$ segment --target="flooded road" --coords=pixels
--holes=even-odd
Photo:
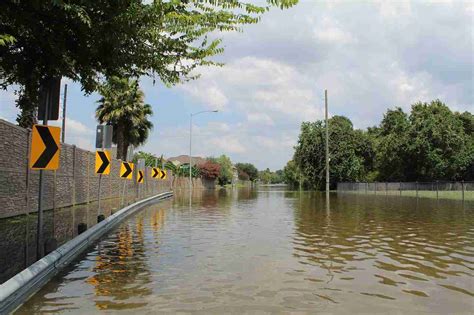
[[[153,205],[135,214],[55,278],[18,310],[17,314],[53,313],[92,314],[104,311],[130,313],[186,312],[215,313],[320,313],[343,314],[349,313],[428,314],[470,314],[474,307],[474,205],[452,201],[440,201],[406,197],[333,194],[328,209],[322,193],[244,189],[233,192],[229,190],[194,192],[191,206],[188,194],[176,195],[174,199]]]

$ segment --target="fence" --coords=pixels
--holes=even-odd
[[[428,198],[465,200],[474,201],[474,182],[462,181],[458,182],[440,181],[436,181],[432,182],[343,182],[337,184],[337,192],[353,192],[378,195],[376,194],[394,195],[420,197]]]

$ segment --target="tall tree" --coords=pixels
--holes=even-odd
[[[80,83],[87,94],[95,90],[103,78],[108,78],[112,76],[126,77],[153,76],[170,85],[198,77],[191,72],[197,67],[217,64],[209,58],[224,51],[219,38],[209,39],[207,35],[216,31],[237,31],[242,25],[257,23],[262,15],[271,6],[288,7],[296,4],[297,0],[267,0],[267,4],[257,5],[237,0],[158,0],[150,1],[136,0],[120,1],[98,0],[43,0],[5,0],[0,2],[0,87],[16,84],[21,86],[17,105],[22,111],[17,120],[25,128],[35,122],[35,113],[38,103],[39,88],[43,81],[51,77],[67,77]]]
[[[233,174],[233,165],[231,159],[225,155],[221,155],[218,159],[217,157],[217,162],[220,166],[219,185],[224,185],[228,184],[232,182]]]
[[[376,135],[377,139],[376,143],[377,147],[376,160],[378,172],[378,179],[386,181],[402,181],[407,179],[409,151],[409,133],[410,125],[408,116],[400,107],[393,110],[388,110],[384,116]]]
[[[301,179],[300,175],[300,171],[293,160],[289,160],[291,161],[288,161],[283,170],[283,174],[284,182],[288,185],[292,186],[293,187],[297,187],[299,184]]]
[[[391,109],[386,112],[379,126],[370,128],[366,131],[353,129],[351,122],[346,117],[334,116],[329,120],[330,140],[330,170],[331,182],[369,180],[398,181],[468,180],[474,180],[474,115],[468,112],[461,113],[453,112],[441,101],[435,100],[429,103],[417,103],[412,106],[411,112],[407,114],[400,108]],[[324,144],[325,140],[324,125],[322,121],[303,123],[293,159],[287,165],[284,170],[287,182],[294,184],[301,181],[306,188],[321,189],[324,181]]]
[[[331,184],[342,181],[355,181],[364,179],[366,174],[365,164],[369,164],[365,161],[365,156],[369,156],[372,149],[361,147],[360,144],[364,142],[363,133],[354,130],[352,123],[348,118],[341,116],[335,116],[329,119],[329,124],[330,174]],[[313,189],[320,189],[325,181],[325,127],[322,121],[314,122],[303,122],[301,126],[301,132],[296,146],[293,160],[297,167],[301,172],[301,178],[305,187]],[[370,146],[370,142],[364,145]]]
[[[113,142],[117,144],[117,158],[126,160],[127,152],[129,145],[139,146],[145,142],[153,125],[147,118],[153,114],[150,104],[144,104],[144,95],[140,88],[137,80],[132,80],[124,78],[111,77],[109,81],[98,89],[103,97],[98,101],[99,105],[96,111],[96,117],[100,123],[106,123],[114,126],[113,138]]]
[[[439,179],[456,180],[463,179],[463,175],[466,171],[474,162],[474,137],[466,120],[461,119],[459,115],[454,113],[443,103],[439,100],[435,100],[429,103],[417,103],[413,105],[409,119],[410,121],[409,141],[410,145],[408,163],[410,163],[410,169],[407,175],[409,180],[430,180]]]
[[[239,172],[240,174],[240,172],[244,173],[248,175],[250,181],[254,181],[258,179],[258,170],[253,164],[249,163],[236,163],[235,166]]]
[[[211,162],[219,164],[220,168],[220,173],[218,177],[218,184],[222,186],[228,184],[232,182],[233,174],[233,165],[231,160],[228,156],[224,155],[224,154],[216,158],[214,157],[208,157],[207,160]]]

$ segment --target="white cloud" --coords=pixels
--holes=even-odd
[[[232,110],[242,113],[247,117],[248,121],[255,122],[259,121],[270,126],[278,121],[300,121],[308,117],[319,117],[319,113],[314,104],[313,91],[310,78],[293,67],[273,60],[250,57],[244,57],[230,62],[224,67],[203,69],[201,78],[182,87],[182,89],[203,102],[204,105],[215,102],[213,94],[207,92],[206,87],[212,86],[215,93],[223,98],[232,100],[233,106]],[[213,86],[217,82],[219,86]]]
[[[321,20],[322,21],[314,26],[314,37],[318,40],[324,42],[338,44],[347,44],[356,42],[358,40],[354,36],[347,31],[343,30],[338,22],[328,17],[326,17]]]
[[[90,150],[94,150],[95,136],[95,130],[78,121],[71,118],[67,118],[66,121],[66,131],[65,129],[66,140],[65,142],[69,144],[73,144],[83,149]],[[56,121],[49,121],[50,125],[62,127],[62,120],[58,120]]]
[[[383,18],[400,19],[403,15],[407,15],[411,13],[411,1],[407,0],[387,1],[382,0],[376,2],[377,6],[378,6],[381,17]]]
[[[246,152],[246,148],[236,136],[218,136],[220,137],[211,138],[209,142],[214,146],[215,146],[223,152],[232,153],[242,153]]]
[[[268,115],[264,113],[247,113],[247,121],[251,123],[257,124],[270,125],[270,126],[274,125],[274,122],[272,118]]]
[[[213,110],[215,109],[219,110],[223,110],[226,106],[228,102],[228,100],[224,93],[218,88],[215,82],[207,82],[208,84],[207,86],[200,84],[197,85],[189,84],[182,85],[181,88],[192,96],[198,99],[205,104],[206,107]]]

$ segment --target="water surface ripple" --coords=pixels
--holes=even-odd
[[[188,193],[178,194],[173,200],[150,206],[126,221],[55,278],[18,310],[18,314],[55,313],[91,314],[100,312],[151,313],[285,313],[378,314],[470,314],[474,308],[474,210],[472,204],[397,196],[331,195],[329,209],[323,195],[317,193],[243,189],[236,191],[200,191],[193,194],[191,206]]]

